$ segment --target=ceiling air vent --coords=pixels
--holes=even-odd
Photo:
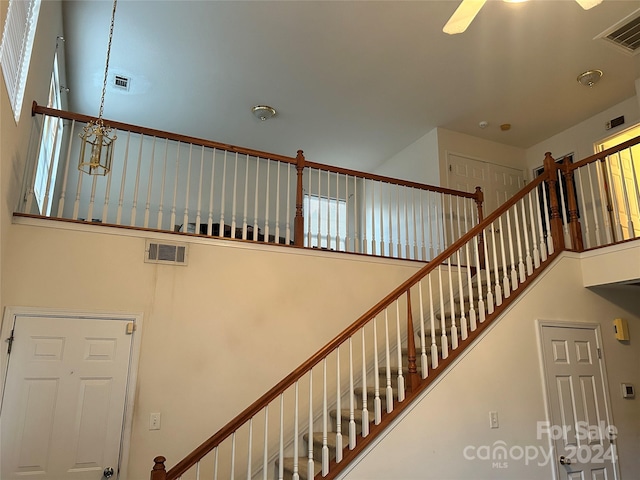
[[[130,78],[120,75],[115,75],[114,78],[114,82],[113,84],[116,88],[129,91],[130,79]]]
[[[633,55],[640,53],[640,8],[617,23],[596,37],[596,39],[602,39],[628,54]]]
[[[187,245],[183,244],[161,243],[153,241],[147,240],[145,252],[145,262],[150,263],[168,264],[177,265],[187,265]]]

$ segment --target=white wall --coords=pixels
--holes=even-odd
[[[147,479],[154,455],[166,455],[170,467],[239,413],[423,265],[416,262],[401,262],[367,257],[209,239],[191,240],[188,267],[144,264],[145,232],[66,224],[40,220],[20,220],[9,228],[6,248],[12,255],[5,259],[4,274],[9,281],[5,282],[4,305],[96,311],[142,313],[144,321],[128,479]],[[149,413],[162,413],[162,431],[148,431]],[[176,240],[177,235],[159,234],[156,238]]]
[[[508,461],[508,468],[500,469],[492,468],[492,461],[464,459],[463,452],[466,446],[493,446],[496,441],[504,441],[509,446],[535,446],[549,448],[546,439],[537,439],[536,424],[547,419],[537,333],[537,320],[600,323],[609,384],[613,423],[619,430],[618,445],[622,478],[636,478],[640,467],[640,418],[639,397],[633,400],[623,399],[620,392],[620,383],[640,384],[640,339],[640,307],[625,296],[613,303],[602,292],[596,293],[582,287],[582,275],[579,257],[575,253],[565,255],[539,278],[529,292],[522,296],[501,320],[462,359],[407,415],[394,429],[389,431],[344,478],[351,480],[372,480],[389,478],[455,480],[534,479],[547,480],[552,477],[551,466],[525,465],[525,461]],[[630,326],[631,341],[625,344],[615,340],[611,328],[612,320],[617,317],[627,318]],[[489,429],[489,411],[498,411],[500,428]]]
[[[423,136],[411,144],[383,163],[374,170],[375,174],[417,182],[429,185],[440,185],[440,175],[439,166],[437,162],[438,150],[438,146],[437,129],[434,129]]]
[[[527,149],[526,156],[528,174],[531,175],[533,170],[541,166],[546,152],[550,152],[555,159],[570,153],[574,153],[574,161],[578,161],[594,154],[594,145],[603,140],[640,122],[640,110],[638,98],[634,96],[554,136]],[[605,129],[606,122],[623,114],[625,118],[625,124],[610,130]]]

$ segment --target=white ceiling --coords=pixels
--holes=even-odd
[[[308,160],[369,171],[434,128],[442,127],[525,149],[635,94],[634,83],[640,76],[640,56],[633,57],[594,37],[640,7],[640,2],[608,0],[586,12],[574,0],[535,1],[519,4],[488,1],[465,34],[448,36],[441,29],[458,5],[458,1],[156,1],[118,0],[109,76],[116,74],[132,77],[129,93],[108,88],[104,111],[105,118],[290,156],[303,149]],[[108,1],[63,1],[69,110],[96,116],[98,112],[112,3]],[[580,72],[596,68],[605,71],[602,81],[593,88],[582,87],[575,79]],[[277,116],[263,123],[251,114],[252,105],[267,104],[277,108]],[[498,128],[501,123],[512,123],[512,129],[505,133]],[[484,130],[477,126],[483,119],[491,124]]]

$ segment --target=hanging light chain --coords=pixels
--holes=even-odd
[[[108,45],[107,52],[103,85],[98,119],[101,123],[102,118],[105,99],[107,81],[111,47],[115,20],[115,16],[117,4],[117,0],[114,0],[112,12]]]

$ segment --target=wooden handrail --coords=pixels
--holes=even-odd
[[[546,171],[527,185],[523,189],[485,218],[483,222],[475,226],[439,255],[400,285],[322,348],[252,404],[239,414],[220,430],[204,442],[181,461],[168,471],[166,476],[167,480],[174,480],[180,476],[240,427],[264,408],[338,347],[370,320],[381,312],[399,298],[428,274],[448,259],[451,255],[477,236],[510,208],[543,182],[548,179],[548,172]]]
[[[610,155],[638,144],[640,143],[640,136],[634,138],[590,156],[578,162],[570,164],[570,169],[574,170],[581,167],[599,160],[603,160],[605,158]]]
[[[219,149],[246,155],[289,163],[298,166],[298,157],[292,157],[255,150],[218,142],[134,125],[116,121],[104,119],[104,123],[115,129],[119,129],[154,137],[166,138],[175,141]],[[471,193],[420,183],[396,179],[389,177],[322,164],[304,161],[303,166],[347,175],[409,187],[468,198],[478,198],[476,192]],[[42,106],[33,101],[32,106],[32,116],[39,114],[87,123],[96,120],[95,117],[67,111],[54,109]]]

